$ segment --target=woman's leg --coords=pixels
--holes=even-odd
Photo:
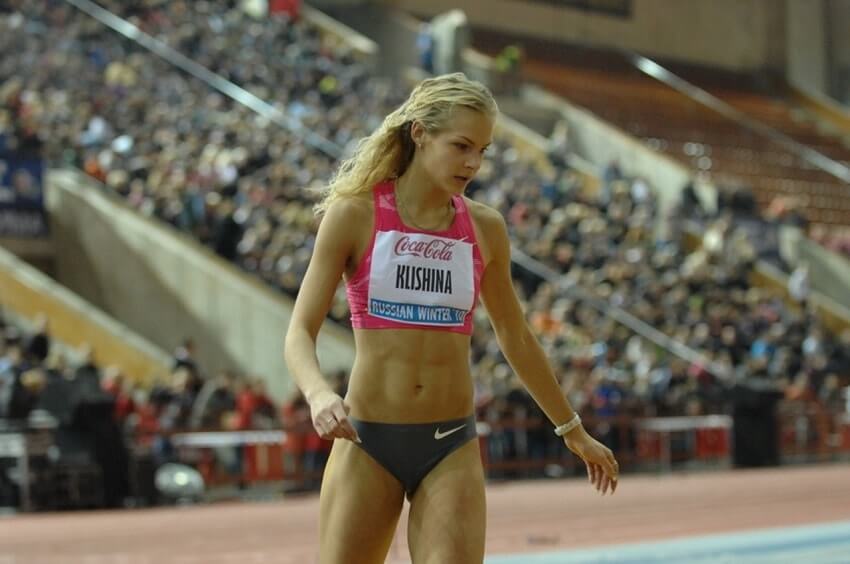
[[[413,564],[478,564],[483,563],[486,521],[485,482],[478,441],[472,440],[450,454],[423,479],[411,500],[408,528],[408,541]]]
[[[363,450],[349,440],[336,439],[323,476],[320,498],[320,564],[382,564],[389,550],[404,500],[403,488],[399,482]]]

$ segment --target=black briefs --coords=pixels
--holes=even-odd
[[[402,485],[409,498],[413,495],[423,478],[446,457],[452,452],[477,436],[475,416],[471,415],[466,418],[422,424],[403,424],[368,422],[350,418],[351,423],[357,431],[362,442],[358,445],[395,477]]]

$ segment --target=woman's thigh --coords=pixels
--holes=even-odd
[[[413,564],[474,564],[483,562],[486,524],[485,479],[477,440],[472,440],[448,456],[423,479],[411,500],[408,528],[408,541]]]
[[[383,563],[392,541],[404,499],[404,492],[399,482],[372,458],[351,441],[336,439],[323,476],[320,498],[320,564],[378,564]]]

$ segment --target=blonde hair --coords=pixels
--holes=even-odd
[[[326,188],[322,189],[322,200],[314,207],[317,214],[323,214],[333,202],[341,198],[367,193],[379,182],[402,175],[413,160],[415,146],[410,134],[413,122],[420,122],[426,131],[433,134],[443,130],[451,119],[453,110],[458,107],[472,109],[493,118],[498,115],[498,107],[490,91],[480,82],[468,79],[463,73],[453,73],[425,79],[415,87],[406,101],[386,117],[380,127],[370,135],[360,140],[353,155],[342,162]]]

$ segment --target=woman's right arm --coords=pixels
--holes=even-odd
[[[291,321],[285,337],[284,352],[286,364],[296,384],[301,390],[310,406],[314,427],[323,438],[345,438],[358,441],[356,432],[347,419],[347,407],[340,396],[334,392],[321,373],[316,352],[317,336],[327,314],[346,265],[354,250],[354,239],[351,226],[357,224],[352,221],[362,213],[360,202],[345,198],[331,205],[321,222],[316,239],[314,251],[294,305]]]

